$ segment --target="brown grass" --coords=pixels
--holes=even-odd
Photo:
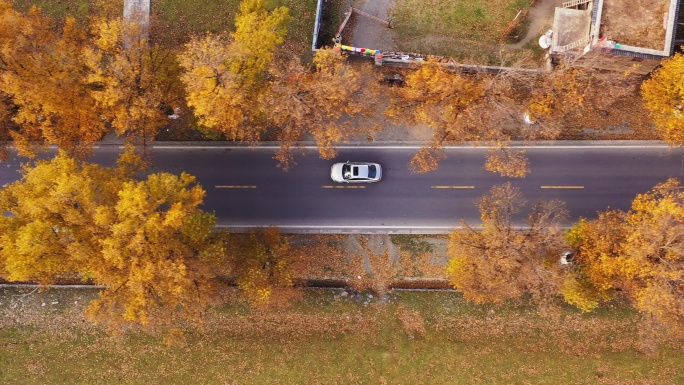
[[[484,383],[556,384],[569,382],[591,384],[675,384],[684,379],[684,358],[680,341],[669,341],[655,329],[648,336],[638,332],[653,326],[643,324],[638,314],[621,308],[604,309],[593,315],[582,315],[569,308],[548,309],[543,312],[525,305],[493,307],[467,305],[456,293],[395,293],[387,305],[366,306],[347,297],[336,299],[329,292],[312,291],[288,308],[251,310],[238,303],[230,303],[210,312],[204,329],[186,328],[183,335],[165,344],[163,338],[131,334],[115,338],[104,335],[70,310],[72,302],[65,293],[60,294],[60,305],[40,306],[46,296],[55,296],[50,292],[19,298],[18,293],[3,291],[0,295],[0,377],[3,383],[43,384],[72,383],[76,379],[83,383],[131,383],[348,384]]]
[[[639,0],[611,0],[603,2],[600,33],[606,35],[607,39],[615,41],[622,44],[659,50],[665,49],[665,30],[663,26],[663,17],[670,7],[670,0],[655,0],[651,1]]]

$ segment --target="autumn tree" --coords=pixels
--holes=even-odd
[[[643,100],[655,124],[663,139],[673,145],[684,145],[684,85],[682,81],[684,74],[684,55],[676,53],[673,57],[663,60],[662,66],[653,72],[650,79],[642,83],[641,90]]]
[[[606,125],[621,125],[641,118],[632,116],[632,112],[640,114],[637,88],[641,81],[641,77],[629,70],[620,73],[602,69],[604,65],[602,57],[599,55],[579,62],[577,58],[568,57],[550,71],[529,77],[530,96],[524,99],[527,106],[526,111],[529,115],[529,119],[535,123],[529,130],[545,132],[548,139],[552,139],[570,126],[601,128]],[[620,103],[628,103],[630,108],[624,108]]]
[[[85,270],[98,259],[99,247],[97,243],[100,233],[92,221],[98,207],[116,201],[119,188],[123,180],[112,170],[89,164],[80,164],[63,152],[50,162],[40,161],[33,166],[27,165],[23,167],[21,180],[8,185],[0,191],[0,208],[4,214],[0,219],[0,261],[9,275],[9,279],[15,281],[35,280],[43,284],[53,283],[61,275]]]
[[[615,288],[612,283],[617,277],[613,262],[621,253],[619,246],[623,241],[625,236],[625,213],[618,210],[611,210],[600,213],[596,220],[590,221],[583,219],[576,223],[566,235],[570,247],[576,251],[576,260],[579,264],[572,269],[570,273],[563,278],[562,293],[566,301],[585,311],[594,310],[602,302],[615,297]]]
[[[181,320],[198,320],[209,299],[217,269],[224,257],[223,244],[214,239],[211,229],[215,222],[214,216],[198,209],[205,194],[190,175],[153,174],[140,181],[133,180],[127,171],[78,162],[63,152],[50,161],[40,161],[23,169],[23,179],[5,187],[0,193],[0,206],[5,214],[0,220],[0,264],[12,280],[36,280],[43,284],[54,283],[60,276],[76,273],[108,288],[101,291],[100,298],[89,306],[88,313],[95,320],[115,329],[125,325],[139,325],[149,330],[172,325]]]
[[[563,116],[569,112],[575,110],[581,110],[589,106],[585,106],[585,100],[587,96],[587,88],[582,76],[585,72],[580,69],[574,68],[567,63],[563,63],[547,74],[538,78],[535,83],[537,86],[533,95],[529,103],[529,111],[531,119],[536,123],[544,126],[553,125],[558,126],[558,120],[551,119],[555,116]]]
[[[154,139],[160,127],[167,123],[166,111],[169,107],[180,100],[182,92],[179,79],[180,70],[174,54],[168,49],[152,44],[144,38],[140,26],[117,19],[97,18],[92,24],[93,43],[82,50],[83,60],[88,71],[87,80],[95,100],[103,115],[119,135],[126,134],[128,140],[144,144]]]
[[[411,125],[426,125],[433,129],[433,137],[415,157],[411,160],[410,167],[414,172],[425,172],[435,170],[437,165],[435,161],[443,157],[442,144],[448,141],[459,141],[484,140],[486,134],[468,124],[462,124],[472,109],[484,96],[484,90],[479,82],[462,74],[445,69],[437,63],[427,61],[417,70],[408,74],[406,78],[404,87],[394,88],[390,96],[390,105],[386,112],[388,116],[399,122]]]
[[[529,160],[524,156],[525,150],[514,151],[509,146],[500,145],[499,147],[490,149],[485,165],[485,169],[492,172],[496,172],[503,176],[512,177],[524,177],[529,171]]]
[[[144,326],[172,323],[176,318],[198,320],[212,293],[215,274],[213,270],[223,256],[222,244],[213,242],[211,229],[215,223],[215,215],[203,212],[198,207],[202,203],[205,193],[192,176],[184,173],[179,176],[166,173],[151,174],[145,181],[126,181],[119,192],[116,205],[98,207],[94,217],[95,224],[106,231],[101,241],[101,263],[91,267],[91,273],[95,281],[109,286],[90,307],[89,314],[102,323],[107,323],[122,316],[125,321],[138,322]]]
[[[684,194],[678,181],[672,178],[666,182],[655,186],[650,192],[636,196],[629,212],[613,211],[602,212],[597,220],[581,221],[571,231],[577,253],[578,266],[576,272],[580,277],[582,292],[568,291],[570,301],[589,311],[604,299],[612,298],[622,292],[637,309],[682,332],[684,323]]]
[[[265,71],[271,63],[276,48],[283,43],[287,30],[286,26],[291,19],[288,8],[281,6],[276,8],[268,13],[265,0],[242,0],[239,11],[235,19],[235,31],[230,35],[235,45],[231,47],[235,50],[236,60],[231,60],[230,64],[234,73],[239,74],[247,84],[256,82],[265,75]]]
[[[436,62],[426,62],[417,70],[408,74],[404,86],[393,89],[390,95],[390,106],[385,113],[397,122],[410,125],[426,125],[433,129],[433,136],[410,161],[409,168],[415,172],[427,172],[437,169],[440,160],[445,157],[443,144],[470,142],[474,145],[483,144],[494,145],[497,149],[490,151],[486,166],[487,170],[499,173],[504,176],[523,177],[530,171],[523,151],[516,151],[509,148],[509,141],[516,139],[538,139],[543,136],[539,131],[531,134],[523,130],[523,108],[516,94],[525,82],[525,73],[519,74],[514,71],[503,71],[493,75],[485,72],[465,73],[448,69]]]
[[[89,14],[93,15],[97,15],[98,17],[113,18],[118,17],[121,13],[125,3],[125,0],[90,0],[88,4]]]
[[[236,32],[214,35],[210,34],[202,38],[194,37],[177,58],[184,70],[181,79],[186,89],[188,105],[193,108],[200,124],[209,130],[221,133],[231,140],[258,140],[264,127],[257,106],[258,97],[263,91],[263,83],[276,48],[282,43],[286,34],[286,26],[290,18],[288,9],[280,6],[269,13],[266,8],[265,0],[244,0],[240,5],[240,10],[235,21]]]
[[[61,30],[57,29],[55,21],[43,15],[38,8],[33,7],[26,15],[12,9],[11,3],[3,0],[0,4],[0,93],[7,96],[3,100],[4,117],[13,119],[15,126],[4,126],[5,138],[10,137],[20,154],[34,157],[37,146],[53,144],[70,153],[78,155],[87,153],[92,143],[100,140],[107,130],[93,99],[86,78],[87,72],[83,64],[81,50],[87,42],[86,34],[70,16],[65,19]]]
[[[269,82],[267,89],[261,96],[262,109],[270,125],[276,128],[277,135],[281,148],[275,157],[285,169],[294,163],[291,148],[296,141],[301,140],[307,132],[315,138],[322,158],[329,159],[337,155],[333,145],[374,130],[363,118],[373,113],[377,92],[377,81],[370,71],[348,62],[345,56],[330,49],[321,49],[316,52],[313,61],[316,68],[310,69],[293,60],[286,66],[271,66],[272,78]]]
[[[11,133],[15,127],[14,126],[12,120],[12,116],[14,113],[14,106],[9,95],[0,92],[0,161],[6,161],[9,156],[9,141],[11,138]]]
[[[563,247],[563,239],[560,230],[560,224],[567,214],[561,201],[543,201],[532,204],[531,211],[519,228],[516,224],[517,218],[525,203],[520,190],[507,183],[493,188],[478,203],[481,216],[481,229],[477,229],[463,221],[461,229],[457,229],[452,233],[448,248],[449,262],[446,270],[451,283],[461,292],[467,300],[479,303],[498,303],[530,294],[537,300],[543,300],[559,293],[559,273],[556,267],[558,255]]]
[[[234,276],[238,285],[242,290],[245,300],[254,305],[264,305],[270,303],[275,290],[292,287],[294,283],[293,256],[289,242],[275,226],[252,232],[246,235],[231,235],[231,255],[235,257],[232,263]]]

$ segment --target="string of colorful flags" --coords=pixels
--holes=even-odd
[[[380,50],[364,48],[355,47],[339,44],[335,44],[335,47],[340,49],[344,51],[346,51],[364,54],[371,55],[375,55],[375,54],[380,52]]]

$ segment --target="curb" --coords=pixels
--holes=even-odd
[[[431,278],[399,277],[390,282],[387,290],[403,290],[407,291],[414,290],[418,291],[433,290],[443,290],[456,291],[450,284],[448,278]],[[349,289],[353,284],[353,278],[343,277],[324,277],[320,278],[308,277],[294,278],[294,287],[298,287],[320,289]],[[78,285],[71,284],[61,285],[57,284],[53,285],[44,285],[25,283],[14,284],[10,283],[1,283],[0,288],[18,288],[49,289],[77,289],[98,290],[107,289],[107,286],[82,284]],[[231,279],[225,282],[230,286],[237,286]]]
[[[656,140],[591,140],[587,141],[573,140],[560,140],[556,141],[537,141],[533,142],[517,141],[509,142],[507,147],[512,148],[565,147],[637,147],[647,147],[678,148],[662,141]],[[150,144],[148,148],[189,147],[198,147],[237,148],[252,149],[280,147],[280,142],[266,141],[255,144],[251,143],[224,141],[161,141]],[[409,148],[425,146],[425,141],[386,141],[378,142],[354,141],[336,145],[335,148],[359,147],[404,147]],[[498,148],[498,145],[485,142],[462,142],[464,143],[443,146],[444,149],[469,149]],[[311,147],[318,148],[315,141],[300,141],[292,144],[293,148]],[[98,143],[95,148],[112,146],[123,147],[122,143]]]

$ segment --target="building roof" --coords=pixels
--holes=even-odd
[[[595,0],[592,21],[592,48],[610,48],[630,52],[665,57],[669,56],[673,53],[679,5],[680,0],[628,0]]]
[[[584,56],[584,63],[595,67],[599,61],[601,68],[620,70],[631,67],[638,73],[647,73],[657,66],[662,58],[670,56],[673,52],[677,25],[677,18],[680,0],[590,0],[583,3],[577,0],[564,3],[569,6],[574,3],[572,8],[556,7],[554,14],[553,39],[550,52],[554,54],[571,54],[576,58]],[[614,65],[599,58],[599,56],[613,57]]]

